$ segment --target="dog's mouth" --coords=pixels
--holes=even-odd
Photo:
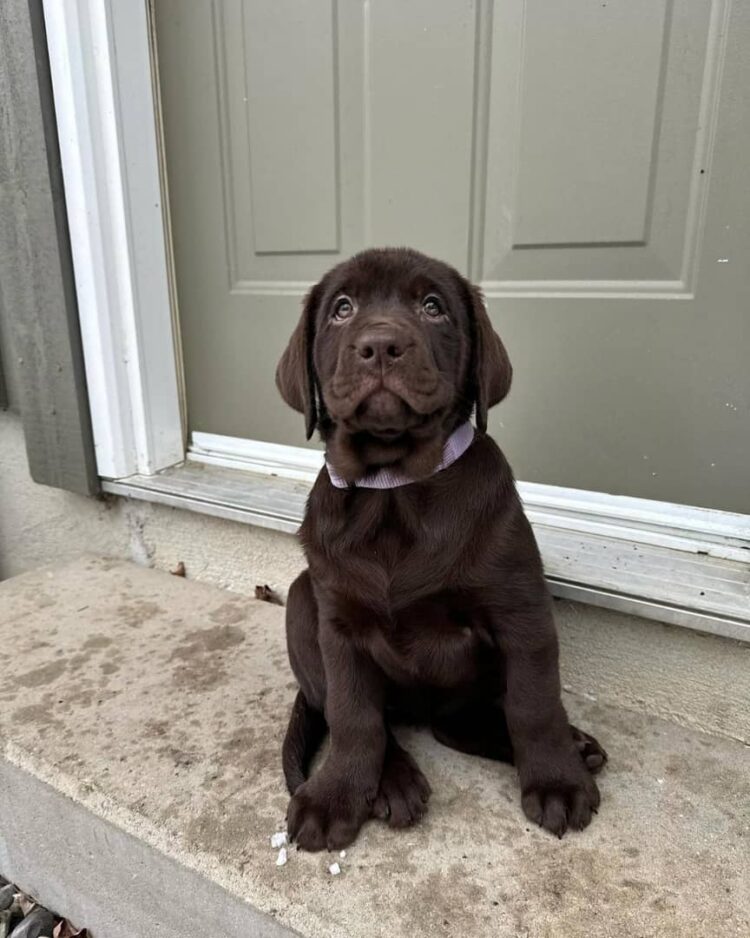
[[[430,474],[442,455],[444,423],[454,401],[453,385],[430,362],[423,358],[408,362],[406,367],[368,371],[347,367],[340,368],[322,387],[323,399],[331,424],[326,435],[328,459],[343,478],[351,481],[383,466],[397,466],[416,479]]]
[[[424,368],[415,373],[392,372],[384,375],[338,374],[323,388],[324,401],[331,418],[351,432],[367,432],[384,439],[394,439],[434,421],[435,417],[443,413],[452,400],[451,387],[438,372]]]
[[[343,421],[347,431],[354,433],[365,433],[383,442],[397,442],[410,432],[422,428],[434,418],[434,414],[421,414],[416,412],[403,397],[388,388],[382,386],[361,400],[352,414]]]
[[[350,403],[346,410],[348,416],[336,415],[336,424],[327,437],[327,457],[341,477],[350,482],[380,467],[397,466],[415,479],[429,475],[439,460],[443,449],[442,428],[447,406],[439,398],[437,407],[423,407],[424,412],[417,411],[403,395],[379,382],[373,391],[359,395],[354,407]]]

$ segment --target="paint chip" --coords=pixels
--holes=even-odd
[[[273,834],[270,841],[272,848],[277,849],[286,845],[288,840],[286,831],[280,831]]]
[[[335,862],[329,866],[329,873],[334,876],[338,876],[341,872],[341,868],[338,862]]]

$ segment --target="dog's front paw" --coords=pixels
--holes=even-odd
[[[322,771],[301,786],[290,801],[287,813],[287,827],[290,838],[302,849],[310,851],[339,850],[353,842],[365,820],[370,816],[376,792],[376,788],[334,778]]]
[[[535,823],[561,838],[568,829],[582,830],[589,824],[600,803],[600,795],[595,781],[577,754],[572,756],[567,753],[545,760],[544,767],[522,773],[522,807],[527,817]]]

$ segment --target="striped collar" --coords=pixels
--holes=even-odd
[[[475,431],[473,425],[468,421],[456,429],[445,442],[443,450],[443,457],[431,474],[435,474],[450,466],[463,455],[472,443]],[[399,471],[387,467],[383,467],[351,483],[352,487],[376,489],[392,489],[417,481]],[[348,488],[351,486],[335,470],[327,460],[326,465],[331,482],[336,488]]]

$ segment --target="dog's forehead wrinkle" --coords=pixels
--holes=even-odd
[[[430,287],[444,289],[449,288],[455,274],[447,265],[408,249],[377,249],[364,252],[356,256],[333,272],[339,274],[335,279],[340,290],[344,293],[348,290],[372,293],[396,291],[409,292]]]

